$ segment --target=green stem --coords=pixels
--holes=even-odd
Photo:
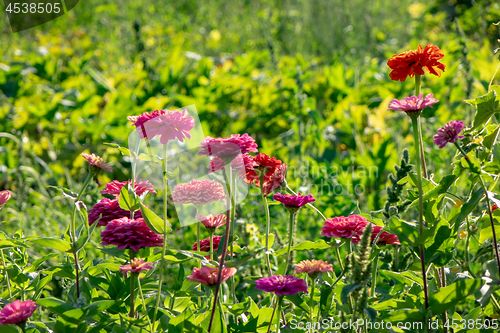
[[[73,209],[71,222],[70,227],[70,233],[72,240],[74,260],[75,260],[75,268],[76,288],[77,300],[80,295],[79,280],[79,273],[78,252],[76,249],[77,236],[76,235],[76,218],[77,204],[80,200],[83,193],[89,184],[94,174],[93,172],[89,172],[85,181],[77,196]]]
[[[131,318],[135,318],[135,283],[139,273],[131,273],[130,278],[130,308],[129,317]]]
[[[198,222],[197,225],[197,251],[200,252],[200,248],[201,234],[201,222]],[[201,268],[201,263],[199,260],[198,265],[198,267]]]
[[[231,227],[230,234],[230,239],[232,240],[230,246],[230,259],[233,260],[234,246],[234,233],[235,215],[236,189],[236,181],[235,174],[231,173],[230,177],[231,185],[231,217],[230,224],[231,222],[230,229]],[[235,277],[234,274],[231,278],[231,288],[232,294],[233,304],[237,303],[236,293],[235,288]],[[238,321],[237,316],[235,321]]]
[[[341,269],[341,271],[344,271],[344,267],[342,262],[339,249],[339,245],[337,243],[335,246],[335,252],[337,259],[339,265]]]
[[[140,281],[139,276],[137,276],[137,284],[143,308],[143,310],[148,321],[148,324],[150,329],[150,333],[154,333],[152,324],[148,314],[147,308],[146,306],[144,297]]]
[[[167,150],[167,146],[163,145],[163,199],[163,218],[164,226],[163,224],[164,232],[163,237],[162,256],[160,260],[160,274],[158,283],[157,296],[154,310],[153,319],[153,323],[157,322],[156,321],[159,305],[161,297],[163,278],[164,269],[164,265],[167,243],[167,205],[168,201],[167,188],[167,156],[166,152]]]
[[[415,149],[417,156],[416,160],[417,168],[417,179],[419,202],[419,236],[422,236],[423,232],[424,223],[423,218],[423,192],[422,187],[421,160],[419,145],[419,140],[420,135],[418,127],[418,116],[411,117],[413,128]],[[425,259],[425,251],[424,246],[422,243],[419,247],[420,249],[420,256],[421,266],[423,281],[425,301],[425,308],[427,309],[429,306],[429,302],[428,295],[426,274]]]
[[[273,275],[272,274],[272,270],[270,264],[269,244],[270,224],[270,217],[269,206],[267,200],[267,199],[261,191],[261,196],[263,200],[266,216],[266,231],[265,248],[265,252],[266,264],[269,272],[269,276]]]
[[[379,250],[377,249],[373,260],[372,275],[372,283],[370,295],[371,297],[375,297],[376,280],[378,267],[379,254]]]
[[[12,301],[12,294],[10,280],[8,271],[6,265],[6,263],[4,253],[2,248],[0,251],[2,258],[2,262],[4,270],[4,273],[6,277],[6,281],[8,289],[9,295],[9,300]]]
[[[397,272],[399,271],[399,246],[395,245],[397,246],[394,246],[394,265],[393,270]]]
[[[282,275],[286,275],[286,273],[288,269],[290,255],[292,243],[293,241],[293,233],[295,217],[297,213],[298,212],[290,212],[289,232],[289,240],[287,253],[286,260]]]
[[[271,328],[273,319],[276,311],[276,309],[281,300],[281,296],[278,296],[274,305],[272,315],[270,319],[269,325],[268,328],[267,333],[270,333]],[[277,332],[279,329],[279,321],[278,319]]]
[[[213,245],[213,232],[210,232],[210,254],[211,252],[210,257],[211,255],[213,260],[217,260],[217,258],[215,257],[217,257],[215,253],[212,252],[214,252]]]
[[[423,141],[421,127],[420,116],[418,119],[418,127],[420,135],[419,138],[419,146],[421,157],[423,174],[424,178],[428,178],[426,165],[425,160],[425,156],[423,146]],[[415,77],[415,96],[417,96],[418,97],[421,91],[421,75],[416,74]]]
[[[310,300],[310,319],[313,326],[314,328],[314,297],[315,289],[316,277],[314,276],[311,277],[312,281],[311,291]]]

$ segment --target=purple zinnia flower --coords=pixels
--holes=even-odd
[[[389,110],[403,111],[407,113],[419,112],[425,108],[430,107],[440,101],[433,97],[433,94],[428,94],[424,99],[421,92],[418,97],[416,96],[407,97],[401,100],[393,99],[389,104]]]
[[[463,129],[465,125],[463,121],[454,120],[448,123],[443,127],[438,129],[438,133],[433,137],[435,144],[439,145],[439,148],[443,148],[447,143],[453,143],[459,138],[464,138],[464,136],[459,134]]]
[[[256,289],[262,290],[268,292],[273,292],[277,295],[293,295],[299,292],[307,292],[307,285],[305,280],[289,275],[284,276],[280,275],[276,275],[274,276],[261,278],[256,281]]]
[[[284,195],[280,193],[276,193],[273,197],[275,201],[276,200],[279,201],[285,205],[287,207],[299,208],[307,204],[315,201],[315,200],[311,194],[304,196],[300,193],[297,194],[299,195],[292,195],[286,194]]]
[[[117,245],[119,249],[126,249],[130,248],[137,252],[139,249],[147,247],[161,247],[163,240],[160,235],[157,234],[150,230],[143,218],[131,219],[124,217],[109,222],[106,227],[101,233],[101,240],[103,245]]]
[[[89,225],[93,225],[98,219],[98,226],[106,226],[110,221],[124,217],[130,217],[130,212],[123,209],[119,206],[119,199],[114,199],[112,200],[107,198],[103,198],[89,211],[88,215],[88,219]],[[134,211],[134,218],[142,218],[141,210]]]

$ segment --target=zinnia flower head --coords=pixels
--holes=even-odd
[[[307,204],[315,201],[315,200],[311,194],[304,196],[300,193],[297,194],[299,195],[292,195],[286,194],[284,195],[280,193],[275,193],[273,197],[275,201],[276,200],[279,201],[284,204],[286,208],[290,210],[292,212],[296,211],[301,207]]]
[[[448,143],[453,143],[460,138],[465,138],[460,133],[463,129],[465,125],[463,121],[454,120],[448,123],[443,127],[438,129],[438,133],[434,137],[434,143],[440,146],[438,148],[442,148]]]
[[[253,157],[247,153],[243,154],[238,154],[231,162],[231,167],[233,172],[238,172],[237,176],[241,179],[247,177],[248,173],[253,171],[253,167],[254,163],[253,161]],[[215,156],[209,163],[209,169],[208,173],[215,172],[225,169],[225,164],[223,160]]]
[[[380,232],[383,228],[383,227],[372,224],[372,229],[371,240],[372,244],[379,233],[381,233],[377,241],[377,244],[388,245],[401,245],[397,236],[398,235],[391,234],[385,231]],[[351,240],[352,243],[356,244],[360,242],[363,231],[366,226],[358,228],[355,233]]]
[[[365,226],[369,223],[367,219],[361,216],[357,215],[351,215],[347,217],[341,216],[332,218],[326,220],[321,232],[321,236],[332,237],[338,237],[342,238],[351,239],[355,234],[357,229],[360,228],[364,229]]]
[[[98,156],[93,153],[90,155],[85,153],[81,153],[81,156],[85,158],[95,170],[103,170],[111,172],[112,171],[112,167],[108,164],[102,158]]]
[[[126,249],[130,248],[137,252],[139,249],[147,247],[162,247],[163,238],[149,229],[143,218],[131,219],[127,217],[113,220],[109,222],[101,233],[101,240],[102,245],[117,245],[119,249]]]
[[[199,268],[195,267],[192,272],[190,276],[186,277],[188,280],[202,284],[208,286],[213,286],[217,284],[218,280],[218,273],[220,269],[216,268],[206,267]],[[221,274],[221,283],[227,280],[237,272],[237,269],[233,267],[228,268],[224,267]]]
[[[207,216],[201,215],[203,214],[199,214],[195,217],[204,225],[204,227],[212,232],[217,228],[218,228],[226,224],[226,215],[221,214],[213,216],[212,214],[208,214]]]
[[[262,290],[268,292],[272,292],[278,295],[293,295],[299,292],[307,292],[307,285],[305,280],[289,275],[284,276],[280,275],[276,275],[274,276],[261,278],[256,281],[256,289]]]
[[[264,179],[264,182],[270,178],[274,173],[276,169],[282,165],[282,161],[275,158],[262,153],[260,153],[255,157],[253,158],[254,164],[254,171],[249,173],[247,177],[249,183],[256,183],[258,187],[259,185],[261,175]]]
[[[151,269],[153,269],[153,264],[149,262],[147,262],[143,259],[134,258],[131,262],[130,264],[122,265],[119,269],[121,273],[125,274],[130,272],[131,273],[139,273],[143,271],[147,271]]]
[[[131,116],[127,118],[136,126],[139,137],[142,138],[146,137],[150,140],[159,135],[161,144],[167,144],[169,140],[177,139],[182,142],[186,138],[191,138],[190,131],[195,126],[194,118],[188,115],[188,110],[178,111],[160,110],[156,110],[150,113],[144,113],[140,116]]]
[[[199,251],[204,252],[210,252],[210,239],[208,238],[206,239],[200,240],[200,249]],[[222,236],[213,236],[213,250],[214,252],[218,250]],[[197,249],[198,247],[197,248],[198,243],[196,242],[195,242],[192,247],[193,252],[194,251],[198,251]],[[206,259],[210,259],[210,255],[206,255],[208,256],[205,256]]]
[[[7,304],[0,312],[0,325],[17,324],[15,325],[21,324],[27,321],[38,307],[34,301],[29,300],[22,302],[20,300],[16,300],[11,303]]]
[[[491,207],[491,211],[493,212],[497,210],[498,209],[498,205],[496,204],[495,204]]]
[[[265,197],[266,196],[268,195],[272,192],[280,188],[284,184],[286,184],[286,174],[287,166],[286,164],[282,164],[276,168],[274,172],[271,176],[266,178],[264,182],[264,186],[262,191]]]
[[[199,181],[195,179],[188,183],[181,184],[177,184],[172,193],[172,198],[175,203],[184,204],[190,204],[188,203],[203,205],[210,203],[214,201],[219,201],[225,198],[225,192],[223,186],[219,183],[215,181],[205,180]]]
[[[100,192],[104,195],[106,194],[113,195],[118,197],[123,187],[128,183],[132,184],[132,180],[120,182],[114,179],[112,182],[106,184],[105,188]],[[147,191],[155,194],[158,193],[154,190],[154,186],[147,180],[136,179],[134,183],[134,190],[137,195],[141,195]]]
[[[305,272],[306,273],[310,276],[315,276],[320,273],[333,272],[333,268],[332,265],[322,260],[318,260],[312,259],[314,260],[304,260],[295,265],[294,275],[295,274],[297,274]]]
[[[402,111],[406,112],[410,116],[414,113],[418,115],[424,108],[431,107],[439,101],[433,97],[433,94],[429,94],[424,98],[422,98],[423,94],[421,92],[418,97],[416,96],[407,97],[401,100],[393,99],[389,104],[389,110]]]
[[[424,49],[419,45],[417,50],[412,50],[396,55],[395,55],[388,60],[387,64],[392,70],[389,75],[392,81],[405,81],[408,76],[411,78],[417,75],[424,75],[425,73],[424,69],[428,72],[440,77],[441,73],[437,70],[445,71],[445,65],[439,61],[444,57],[444,53],[440,48],[429,43]]]
[[[11,195],[10,191],[6,190],[2,191],[0,191],[0,207],[6,203],[11,197]]]
[[[107,198],[103,198],[97,203],[94,206],[88,213],[88,219],[89,225],[92,225],[98,220],[97,226],[106,226],[110,221],[124,217],[130,217],[130,212],[123,209],[119,206],[118,198],[111,200]],[[134,212],[134,218],[141,218],[142,214],[140,210]]]
[[[241,153],[242,154],[253,152],[257,152],[257,145],[252,137],[246,133],[242,135],[236,134],[232,134],[230,138],[214,138],[207,136],[200,145],[201,150],[197,155],[215,156],[221,158],[225,163],[229,163],[234,157]]]

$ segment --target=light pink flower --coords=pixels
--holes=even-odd
[[[333,268],[331,264],[322,260],[318,260],[312,259],[314,260],[304,260],[295,265],[294,275],[295,274],[297,274],[305,272],[309,275],[315,275],[321,273],[329,272],[333,272]]]
[[[447,143],[454,143],[457,139],[465,137],[459,133],[463,130],[465,125],[463,121],[454,120],[446,124],[441,128],[438,129],[438,133],[433,137],[435,144],[439,145],[439,148],[443,148]]]
[[[220,227],[226,224],[226,215],[221,214],[213,216],[212,214],[208,214],[207,216],[201,215],[203,214],[198,214],[196,217],[204,226],[207,229],[214,231],[215,229]]]
[[[134,258],[131,262],[130,264],[122,265],[119,269],[121,273],[125,274],[129,272],[132,273],[139,273],[143,271],[147,271],[151,269],[153,269],[153,264],[149,262],[145,262],[145,260],[143,259]]]
[[[93,153],[90,155],[85,153],[81,153],[81,156],[85,158],[90,164],[92,166],[97,169],[99,169],[111,172],[112,171],[112,167],[104,161],[104,159],[98,156]]]
[[[120,207],[118,199],[111,200],[107,198],[102,198],[88,213],[88,219],[89,225],[92,225],[98,220],[97,226],[106,226],[110,221],[124,217],[130,217],[130,212],[125,210]],[[134,218],[141,218],[142,214],[140,210],[134,211]]]
[[[207,136],[200,145],[201,150],[197,155],[216,156],[224,160],[227,158],[233,158],[237,155],[241,153],[242,154],[253,152],[257,152],[257,145],[252,137],[251,137],[246,133],[242,135],[236,134],[232,134],[230,138],[214,138]]]
[[[418,97],[416,96],[407,97],[401,100],[393,99],[389,104],[389,110],[403,111],[407,113],[415,112],[419,112],[425,108],[430,107],[432,108],[434,104],[440,101],[435,99],[432,94],[428,94],[425,98],[422,98],[423,94],[421,92]]]
[[[151,231],[142,218],[130,219],[128,217],[124,217],[109,222],[101,233],[101,240],[103,245],[117,245],[119,249],[126,249],[130,248],[137,252],[139,249],[147,247],[161,247],[163,240],[161,236]]]
[[[4,205],[11,197],[11,195],[10,191],[6,190],[2,191],[0,191],[0,206]]]
[[[140,138],[146,137],[150,140],[159,135],[161,144],[167,144],[169,140],[177,139],[182,142],[186,138],[191,138],[190,131],[195,126],[194,117],[188,116],[188,111],[186,110],[180,111],[156,110],[150,113],[145,113],[140,116],[131,116],[127,118],[136,126]]]
[[[38,307],[34,301],[29,300],[22,302],[20,300],[16,300],[11,303],[6,305],[0,312],[0,325],[16,324],[20,324],[27,321]]]
[[[186,277],[188,280],[202,284],[208,286],[212,286],[217,284],[218,279],[218,275],[219,269],[215,268],[207,267],[206,266],[201,268],[194,268],[190,276]],[[229,268],[224,267],[222,270],[221,279],[222,279],[221,283],[227,280],[237,272],[237,269],[233,267]]]
[[[106,194],[113,195],[118,197],[122,188],[128,183],[132,184],[132,180],[120,182],[114,179],[112,182],[106,184],[104,189],[100,192],[104,195]],[[157,193],[154,189],[153,185],[147,180],[136,179],[134,183],[134,190],[137,195],[141,195],[147,191],[155,194]]]
[[[175,203],[184,204],[190,204],[188,203],[203,205],[216,201],[219,201],[225,198],[225,194],[223,186],[219,183],[214,181],[206,180],[199,181],[195,179],[188,183],[179,184],[175,187],[172,193],[172,198]]]

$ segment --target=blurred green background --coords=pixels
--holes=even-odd
[[[260,151],[275,156],[291,166],[288,181],[293,189],[312,193],[317,199],[316,205],[329,217],[348,214],[358,208],[364,212],[381,210],[385,205],[388,179],[404,148],[409,147],[412,156],[412,138],[406,114],[387,111],[388,101],[413,94],[413,79],[403,83],[390,81],[386,62],[390,56],[432,42],[445,52],[446,71],[441,77],[423,76],[423,93],[433,93],[440,103],[424,112],[423,127],[429,170],[439,178],[452,159],[450,150],[438,150],[432,144],[432,135],[446,122],[453,119],[472,120],[473,108],[462,101],[485,94],[498,62],[493,50],[498,47],[499,29],[494,23],[500,20],[500,6],[497,1],[323,0],[194,1],[181,0],[155,4],[140,0],[108,2],[84,0],[63,17],[27,31],[12,34],[6,14],[2,15],[0,50],[0,190],[10,189],[14,197],[0,213],[1,230],[11,234],[23,224],[26,235],[61,235],[69,222],[69,202],[49,185],[63,186],[77,191],[86,174],[86,166],[80,152],[96,152],[114,165],[114,173],[102,173],[84,199],[89,208],[100,199],[96,188],[113,179],[124,180],[130,178],[130,165],[117,150],[102,144],[109,141],[124,145],[132,128],[126,117],[157,109],[170,109],[195,104],[206,136],[227,136],[233,133],[247,133],[257,139]],[[250,223],[256,223],[262,230],[263,213],[255,210],[259,201],[254,196],[238,208],[239,226],[243,232],[251,232]],[[320,220],[313,213],[306,213],[298,225],[304,238],[318,237]],[[194,241],[194,234],[174,223],[175,237],[169,239],[175,247],[188,248]],[[286,212],[272,208],[273,217]],[[286,226],[278,225],[278,231],[284,232]]]

